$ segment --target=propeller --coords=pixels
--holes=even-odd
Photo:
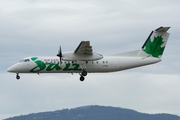
[[[59,50],[57,55],[60,59],[60,63],[62,63],[62,54],[61,47],[60,45]]]

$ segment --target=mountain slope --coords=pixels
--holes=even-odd
[[[95,105],[96,106],[85,106],[72,109],[65,109],[52,112],[45,112],[33,114],[25,115],[21,116],[17,116],[12,118],[4,119],[7,120],[180,120],[180,117],[175,115],[165,114],[150,114],[140,113],[136,111],[127,109],[112,107],[99,106]]]

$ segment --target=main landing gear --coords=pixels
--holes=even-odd
[[[16,78],[18,81],[20,78],[19,73],[17,73]]]
[[[85,79],[86,74],[87,75],[86,67],[85,63],[84,63],[80,65],[83,71],[80,73],[80,81],[84,81]]]
[[[80,81],[84,81],[85,79],[85,77],[83,77],[87,75],[87,73],[84,69],[80,75]]]

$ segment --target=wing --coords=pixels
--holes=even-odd
[[[81,41],[81,42],[74,52],[75,54],[82,55],[93,55],[92,45],[91,47],[90,45],[90,41]]]
[[[81,41],[81,42],[74,52],[75,53],[73,53],[70,55],[68,55],[72,57],[71,58],[65,57],[62,58],[64,59],[69,60],[73,60],[88,61],[93,61],[98,60],[103,58],[104,57],[100,54],[93,52],[92,46],[90,45],[90,41]]]

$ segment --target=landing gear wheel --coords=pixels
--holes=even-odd
[[[82,76],[80,77],[80,81],[84,81],[85,78]]]
[[[17,78],[19,81],[20,77],[18,73],[16,76],[16,80]]]
[[[86,71],[82,71],[81,75],[82,73],[82,76],[86,76],[87,74],[87,72]]]

